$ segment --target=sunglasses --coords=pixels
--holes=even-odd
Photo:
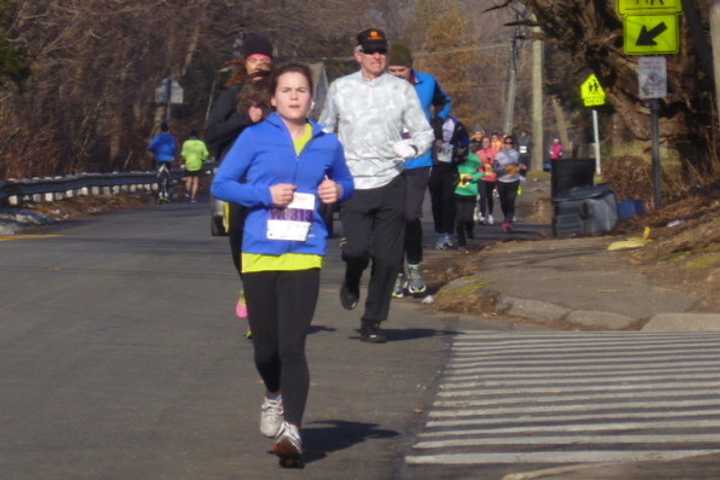
[[[513,141],[505,141],[504,144],[508,145],[512,145],[513,143]]]
[[[379,48],[373,48],[363,49],[363,53],[368,55],[372,55],[376,53],[380,54],[381,55],[386,55],[388,50],[386,49],[388,48],[377,47]]]

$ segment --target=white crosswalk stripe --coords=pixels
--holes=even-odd
[[[550,464],[675,459],[684,456],[720,452],[720,333],[653,333],[633,332],[521,333],[466,331],[458,336],[426,425],[406,460],[410,464],[433,464],[456,465],[521,463],[531,464]]]

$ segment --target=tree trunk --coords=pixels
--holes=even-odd
[[[720,113],[720,0],[714,0],[711,7],[710,19],[712,40],[712,48],[714,60],[715,84],[715,88],[716,112]]]
[[[570,141],[567,124],[566,115],[558,98],[552,95],[551,102],[553,108],[560,139],[567,152],[571,152],[573,148]]]

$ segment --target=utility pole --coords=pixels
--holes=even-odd
[[[517,36],[514,34],[511,46],[510,59],[508,70],[508,80],[506,106],[503,133],[507,134],[511,134],[513,130],[514,120],[514,109],[516,100],[517,84]]]
[[[544,160],[544,134],[543,119],[544,115],[543,108],[544,101],[543,92],[543,81],[544,43],[541,38],[542,32],[541,27],[537,26],[532,28],[532,130],[533,145],[531,167],[532,171],[542,171]],[[536,21],[536,17],[533,15],[531,20]]]
[[[716,103],[718,116],[720,113],[720,0],[714,0],[711,6],[710,19],[712,43],[712,47],[714,62]]]
[[[517,94],[517,75],[520,50],[523,45],[523,39],[526,38],[526,28],[518,24],[513,29],[513,35],[510,47],[510,61],[508,67],[508,78],[506,103],[503,132],[507,134],[512,134],[514,127],[514,113]],[[528,15],[527,9],[518,2],[514,2],[511,7],[515,14],[515,21],[519,22],[527,19]]]

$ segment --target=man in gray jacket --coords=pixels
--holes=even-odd
[[[338,79],[331,84],[320,121],[330,131],[337,131],[344,148],[348,166],[354,178],[356,190],[353,197],[342,206],[341,219],[346,242],[343,247],[343,258],[346,263],[345,277],[340,293],[341,304],[350,311],[358,305],[360,280],[371,259],[373,263],[361,329],[361,340],[374,343],[382,343],[386,340],[379,327],[380,323],[387,319],[394,281],[401,267],[404,238],[405,216],[405,186],[402,172],[405,161],[416,157],[429,149],[434,139],[433,131],[424,114],[415,90],[411,84],[386,73],[388,42],[383,31],[376,29],[369,29],[358,34],[354,56],[360,67],[360,71]]]

